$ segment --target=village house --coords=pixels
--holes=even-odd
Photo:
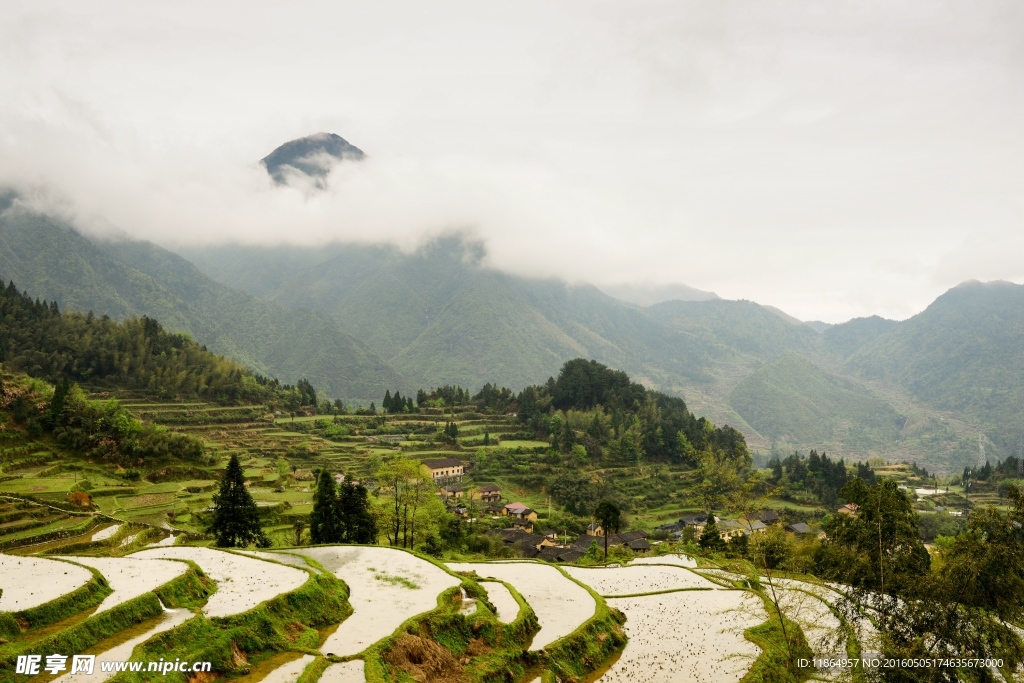
[[[444,500],[453,499],[458,499],[462,498],[464,492],[461,486],[454,484],[450,484],[440,488],[438,493]]]
[[[786,530],[791,532],[798,536],[804,536],[812,532],[811,528],[805,523],[800,522],[789,525]]]
[[[520,502],[515,502],[504,506],[502,514],[520,519],[535,521],[538,519],[537,513]]]
[[[512,524],[512,528],[521,530],[527,533],[533,534],[534,530],[534,524],[532,520],[526,519],[515,519]]]
[[[685,527],[693,528],[695,534],[701,533],[708,520],[708,516],[705,512],[692,515],[687,515],[681,518],[678,522]],[[719,522],[719,518],[715,517],[715,522]]]
[[[716,522],[716,525],[722,538],[728,539],[746,534],[746,525],[742,524],[736,520],[727,519]]]
[[[603,528],[598,524],[592,523],[587,526],[586,531],[586,535],[591,536],[603,536],[604,532]]]
[[[480,500],[485,503],[496,502],[500,500],[501,496],[501,491],[496,485],[490,484],[486,484],[479,486],[478,490],[480,495]]]
[[[608,547],[625,546],[636,552],[641,553],[648,551],[650,547],[647,533],[643,531],[631,531],[618,534],[609,534],[608,539]],[[603,550],[604,544],[603,535],[583,534],[569,547],[582,554],[586,553],[592,543],[597,543]]]
[[[781,518],[778,512],[774,510],[763,510],[752,515],[752,518],[761,522],[765,525],[770,525],[778,522]]]
[[[859,510],[859,506],[855,503],[849,503],[842,506],[838,509],[838,513],[849,516],[855,516]]]
[[[465,465],[458,458],[444,458],[433,460],[427,460],[422,463],[428,470],[432,479],[437,485],[442,486],[455,483],[460,483],[464,475]]]
[[[498,538],[507,546],[515,548],[521,556],[529,559],[536,557],[539,553],[545,538],[539,535],[528,532],[520,528],[513,528],[504,529],[493,529],[488,531],[487,534]]]

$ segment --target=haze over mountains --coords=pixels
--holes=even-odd
[[[950,470],[979,460],[979,439],[991,459],[1024,452],[1024,344],[1024,285],[968,282],[949,291],[918,315],[901,323],[872,316],[837,325],[802,322],[777,309],[747,301],[731,301],[684,285],[604,287],[509,275],[483,266],[484,245],[462,237],[438,238],[410,254],[392,246],[333,243],[316,247],[224,245],[171,251],[145,241],[102,241],[85,236],[63,221],[23,208],[9,192],[0,203],[0,276],[39,297],[57,301],[63,307],[116,316],[149,315],[264,374],[292,383],[304,376],[332,397],[378,402],[387,388],[408,394],[419,388],[454,383],[475,390],[487,382],[517,388],[547,380],[568,359],[586,356],[623,370],[650,387],[684,397],[694,412],[742,430],[761,455],[814,448],[850,458],[912,459]],[[323,187],[334,165],[364,158],[364,153],[337,135],[319,134],[284,144],[261,161],[277,184],[301,178]]]

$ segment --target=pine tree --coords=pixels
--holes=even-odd
[[[327,470],[323,470],[319,473],[313,498],[313,508],[310,515],[310,539],[312,544],[338,543],[341,539],[342,531],[338,522],[338,502],[335,482],[333,477]]]
[[[217,547],[244,547],[254,543],[260,547],[269,547],[270,543],[260,525],[258,507],[244,484],[244,473],[237,456],[233,454],[230,459],[221,482],[219,492],[213,496],[214,509],[213,518],[208,528],[215,534]]]
[[[713,514],[709,513],[700,537],[697,544],[702,548],[714,552],[724,552],[726,545],[718,528]]]
[[[385,396],[382,402],[382,408],[385,413],[393,412],[392,398],[390,390],[386,390]]]
[[[609,536],[613,533],[618,533],[621,522],[621,511],[614,503],[604,500],[599,503],[595,511],[595,517],[598,523],[602,528],[604,536],[604,558],[607,562],[608,542]]]

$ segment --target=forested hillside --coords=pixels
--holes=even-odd
[[[370,401],[388,389],[456,384],[473,388],[489,383],[517,388],[544,383],[568,358],[587,357],[627,372],[647,387],[684,398],[697,413],[740,429],[760,456],[821,447],[848,458],[887,457],[953,469],[977,462],[979,432],[993,459],[1018,454],[1022,448],[1020,398],[1008,381],[1024,372],[1018,349],[1021,287],[1010,284],[953,291],[921,315],[901,323],[873,317],[817,328],[750,301],[668,301],[644,308],[612,298],[592,286],[512,276],[482,266],[482,246],[456,238],[443,238],[409,254],[393,247],[334,244],[316,248],[227,246],[183,251],[185,258],[149,243],[90,240],[59,221],[20,210],[16,204],[0,214],[0,275],[65,308],[121,317],[146,314],[263,374],[292,383],[305,376],[333,397]]]
[[[57,303],[32,299],[12,282],[5,288],[0,288],[0,360],[6,369],[57,383],[80,382],[93,386],[140,390],[163,397],[199,397],[215,401],[256,403],[291,402],[290,394],[295,394],[295,406],[316,402],[316,393],[313,389],[299,391],[279,384],[277,380],[259,376],[235,362],[213,353],[183,334],[169,333],[152,317],[130,318],[119,322],[108,317],[78,312],[62,313]],[[308,382],[300,381],[302,387],[309,386]]]
[[[849,366],[860,374],[901,385],[922,401],[943,410],[960,414],[978,422],[986,435],[1006,452],[1019,456],[1024,454],[1024,353],[1024,287],[1006,282],[967,282],[945,293],[920,314],[896,326],[859,349],[849,360]]]
[[[15,282],[34,296],[57,302],[63,309],[109,315],[115,318],[149,315],[174,331],[188,333],[215,352],[225,354],[266,375],[293,383],[304,377],[313,377],[332,395],[350,397],[373,396],[402,380],[379,356],[344,332],[336,320],[312,311],[286,308],[231,289],[206,277],[187,260],[148,242],[106,242],[87,239],[70,227],[54,219],[14,208],[0,214],[0,278]]]

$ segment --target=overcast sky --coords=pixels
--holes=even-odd
[[[839,2],[784,1],[550,2],[261,3],[257,2],[4,2],[0,34],[0,184],[14,185],[40,205],[72,217],[87,230],[124,232],[168,245],[227,241],[315,243],[331,239],[395,242],[409,248],[432,235],[462,229],[486,241],[489,264],[505,270],[605,284],[619,282],[680,283],[777,306],[798,317],[838,322],[860,314],[907,318],[960,280],[1024,279],[1024,8],[1018,0]],[[336,132],[371,155],[367,163],[338,168],[324,194],[273,187],[255,162],[284,141],[319,131]]]

